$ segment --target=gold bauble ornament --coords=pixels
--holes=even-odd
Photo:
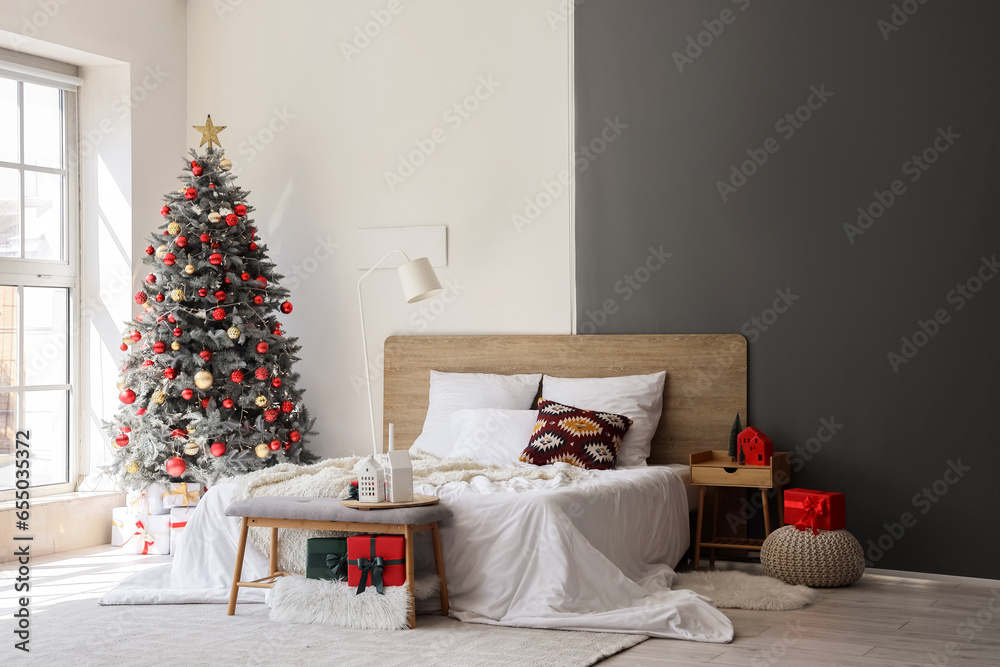
[[[155,255],[157,258],[162,259],[167,252],[167,248],[166,245],[160,245],[157,249]]]
[[[185,427],[186,432],[190,434],[191,433],[195,432],[196,428],[196,426],[192,424],[190,424]]]
[[[157,390],[153,392],[151,397],[151,401],[156,404],[162,404],[165,400],[165,395],[161,390]]]
[[[194,382],[197,388],[202,389],[208,389],[214,384],[214,377],[212,373],[203,369],[195,373],[194,378]]]
[[[265,407],[268,403],[268,398],[262,394],[257,396],[254,400],[255,405],[259,407]]]
[[[124,382],[119,380],[116,384],[116,386],[119,391],[120,392],[124,390]]]
[[[184,301],[185,299],[184,290],[181,288],[177,288],[172,291],[171,295],[171,299],[176,302]]]
[[[132,345],[134,341],[132,340],[131,336],[127,335],[122,337],[122,342],[127,345]]]
[[[218,223],[221,219],[221,214],[216,211],[211,211],[208,216],[208,220],[213,223]]]
[[[139,467],[136,461],[130,461],[126,466],[126,471],[131,474],[138,473]]]
[[[199,445],[196,443],[188,443],[183,450],[184,454],[190,456],[195,456],[199,453],[200,449]]]
[[[270,449],[267,443],[262,442],[255,446],[255,452],[258,457],[262,459],[267,458],[270,454]]]
[[[235,340],[239,339],[241,333],[240,329],[235,326],[231,326],[227,331],[227,334],[230,339]]]
[[[180,231],[180,224],[175,221],[168,223],[167,230],[170,235],[178,235]]]
[[[194,265],[190,264],[187,264],[184,269],[185,273],[189,274],[193,274],[195,270],[196,270]]]
[[[174,351],[179,351],[181,347],[180,343],[174,340],[171,344],[171,349]]]
[[[232,169],[232,163],[229,159],[223,158],[219,164],[220,169],[227,172]]]

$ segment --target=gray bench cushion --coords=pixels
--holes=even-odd
[[[230,516],[323,521],[418,525],[445,520],[453,515],[451,510],[440,504],[407,508],[368,510],[359,510],[340,505],[340,499],[326,498],[288,497],[279,496],[250,498],[232,502],[226,509],[226,515]]]

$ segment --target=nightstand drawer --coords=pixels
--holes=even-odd
[[[727,472],[724,467],[701,466],[691,466],[691,484],[696,485],[719,486],[740,486],[760,488],[765,487],[770,488],[772,484],[771,467],[762,467],[755,469],[746,467],[730,468],[733,472]]]

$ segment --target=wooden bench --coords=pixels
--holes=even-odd
[[[290,573],[278,571],[278,528],[403,535],[405,539],[406,579],[409,592],[413,598],[415,584],[413,541],[415,533],[431,531],[436,568],[440,583],[441,614],[447,616],[449,609],[447,587],[438,523],[453,516],[451,510],[439,504],[419,507],[363,511],[342,506],[339,499],[291,497],[257,497],[232,502],[226,509],[226,515],[242,517],[241,531],[227,615],[234,615],[239,589],[243,587],[260,588],[271,588],[278,577],[289,576]],[[251,527],[271,528],[269,576],[253,581],[241,581],[248,532]],[[415,610],[411,607],[409,627],[414,628],[416,623]]]

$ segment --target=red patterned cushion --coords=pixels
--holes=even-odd
[[[588,469],[615,469],[619,447],[632,422],[627,416],[576,408],[540,398],[538,404],[538,418],[529,444],[519,457],[520,461],[536,465],[544,465],[557,462],[562,462]]]

